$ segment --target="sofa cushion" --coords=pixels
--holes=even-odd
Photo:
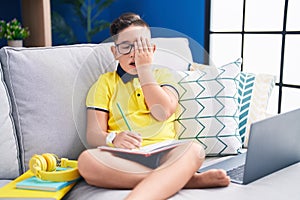
[[[0,166],[0,179],[11,179],[16,178],[19,174],[20,167],[19,164],[19,155],[18,146],[14,124],[12,118],[11,112],[12,110],[10,100],[6,86],[4,80],[1,64],[0,65],[0,121],[0,131],[1,135],[0,140],[0,161],[1,159]]]
[[[22,168],[23,172],[28,169],[28,163],[31,157],[35,154],[41,154],[47,152],[54,153],[61,157],[66,157],[75,160],[85,147],[84,145],[85,135],[85,109],[79,116],[78,109],[78,102],[84,101],[87,92],[92,80],[91,76],[96,80],[99,74],[109,70],[109,65],[114,60],[107,45],[86,45],[79,45],[37,48],[27,48],[15,49],[7,47],[1,49],[1,61],[3,65],[4,76],[11,99],[13,108],[13,116],[19,140]],[[88,75],[83,77],[85,80],[85,86],[75,84],[79,73],[82,69],[86,69]],[[80,90],[82,96],[76,96],[75,90]],[[75,118],[80,116],[80,120]]]
[[[173,70],[178,70],[182,71],[187,70],[189,65],[193,60],[192,53],[189,46],[189,40],[186,38],[152,38],[152,43],[156,44],[156,52],[154,53],[153,64],[165,68],[169,68]]]
[[[194,139],[204,146],[207,156],[216,156],[234,154],[238,153],[242,146],[241,140],[238,129],[238,121],[239,111],[237,87],[239,73],[240,71],[241,60],[236,61],[225,65],[218,68],[210,66],[205,66],[201,69],[193,71],[179,72],[181,79],[179,82],[179,90],[180,95],[179,102],[180,108],[177,115],[176,127],[179,135],[179,139]]]

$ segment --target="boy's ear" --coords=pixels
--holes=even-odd
[[[115,59],[117,59],[117,50],[115,46],[111,46],[111,51],[113,54]]]

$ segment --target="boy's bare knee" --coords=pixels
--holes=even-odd
[[[186,148],[187,150],[187,152],[195,163],[195,164],[200,166],[203,162],[205,158],[205,151],[202,145],[196,141],[192,141],[188,143]]]
[[[85,151],[81,153],[78,159],[78,169],[80,174],[85,180],[88,184],[96,186],[102,186],[101,183],[102,175],[98,173],[100,169],[101,172],[101,163],[96,161],[93,155],[87,150],[85,150]]]
[[[205,159],[205,151],[203,147],[199,142],[193,141],[192,144],[193,145],[191,145],[195,152],[198,157],[199,155],[199,159]]]
[[[86,149],[85,151],[81,153],[78,159],[78,169],[80,174],[84,179],[86,175],[86,172],[87,174],[89,170],[88,167],[90,162],[89,161],[90,157],[89,159],[89,154]]]

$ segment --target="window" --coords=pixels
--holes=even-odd
[[[300,0],[207,0],[207,4],[210,8],[208,12],[208,18],[210,18],[209,37],[209,50],[210,60],[215,65],[219,65],[227,63],[242,57],[243,59],[242,71],[256,73],[266,73],[276,75],[276,85],[272,93],[269,104],[268,112],[273,113],[277,113],[286,112],[300,107],[300,64],[299,60],[300,44],[300,25],[299,21],[300,17]]]

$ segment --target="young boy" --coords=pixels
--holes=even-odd
[[[121,148],[132,149],[170,139],[176,139],[176,134],[174,126],[175,113],[178,103],[178,96],[176,88],[167,69],[153,69],[152,61],[156,46],[150,43],[151,36],[149,26],[137,15],[133,13],[125,13],[113,22],[111,26],[111,32],[115,45],[110,48],[119,65],[115,72],[109,72],[100,76],[98,80],[91,88],[87,97],[87,142],[94,147],[105,145]],[[196,173],[205,158],[205,153],[203,149],[198,143],[190,142],[177,147],[151,159],[142,159],[134,161],[113,155],[113,154],[95,149],[90,149],[83,152],[78,159],[78,168],[83,178],[91,185],[108,188],[120,188],[133,189],[126,199],[165,199],[173,195],[183,188],[198,188],[227,186],[230,182],[229,178],[223,170],[213,170],[203,173]],[[124,111],[129,123],[128,125],[120,112],[120,106]]]

